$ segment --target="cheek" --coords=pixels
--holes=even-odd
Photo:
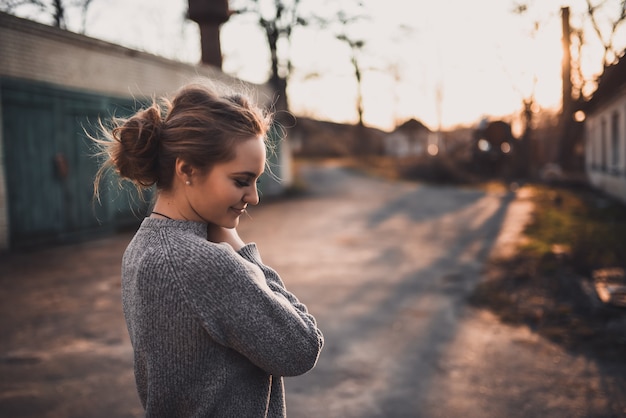
[[[243,197],[244,193],[243,189],[235,187],[234,186],[229,194],[230,195],[230,199],[236,202],[241,201]]]
[[[230,206],[236,204],[241,201],[244,194],[243,189],[237,187],[229,182],[230,183],[223,184],[221,188],[217,190],[216,189],[212,195],[223,205]]]

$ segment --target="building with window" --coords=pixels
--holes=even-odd
[[[592,186],[626,203],[626,54],[622,54],[621,58],[613,65],[606,67],[598,82],[598,86],[592,97],[585,106],[586,119],[585,124],[585,168],[588,179]]]

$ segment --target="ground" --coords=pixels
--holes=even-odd
[[[475,305],[486,308],[498,316],[504,323],[528,326],[540,335],[572,351],[579,352],[594,358],[620,360],[626,349],[626,310],[622,307],[607,305],[599,300],[591,280],[573,272],[566,259],[558,261],[558,268],[549,275],[533,272],[533,261],[522,255],[517,255],[509,259],[492,261],[488,264],[484,280],[476,289],[470,301]]]
[[[626,362],[614,342],[601,347],[616,349],[611,356],[598,349],[597,329],[619,329],[619,321],[587,323],[593,333],[567,344],[548,333],[570,336],[571,323],[553,322],[551,312],[560,312],[565,306],[547,292],[554,288],[523,274],[527,264],[514,258],[520,234],[531,208],[521,191],[495,191],[384,180],[338,166],[310,164],[300,171],[308,187],[304,194],[267,202],[252,210],[239,229],[244,239],[258,243],[264,262],[277,269],[286,284],[314,314],[325,336],[325,346],[316,368],[305,375],[286,379],[288,417],[292,418],[455,417],[477,418],[526,417],[618,417],[626,415]],[[0,263],[0,416],[16,418],[129,418],[143,416],[133,381],[132,353],[121,310],[119,276],[120,257],[133,233],[121,233],[109,238],[4,255]],[[568,300],[564,285],[556,294]]]

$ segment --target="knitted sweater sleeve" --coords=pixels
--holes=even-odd
[[[315,366],[323,345],[323,337],[314,317],[308,313],[306,306],[287,290],[276,272],[262,263],[255,244],[248,244],[237,253],[229,245],[208,243],[198,248],[200,256],[177,257],[174,261],[180,263],[172,268],[179,290],[196,316],[211,337],[219,343],[235,350],[246,357],[253,363],[270,374],[278,376],[293,376],[305,373]]]

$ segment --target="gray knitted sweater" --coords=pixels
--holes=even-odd
[[[224,243],[218,244],[207,241],[206,224],[186,221],[146,218],[126,250],[122,265],[122,304],[134,354],[134,366],[137,389],[147,417],[286,417],[282,376],[293,376],[305,373],[314,367],[323,345],[323,338],[314,318],[297,298],[286,290],[278,274],[262,263],[255,244],[248,244],[238,251]]]

